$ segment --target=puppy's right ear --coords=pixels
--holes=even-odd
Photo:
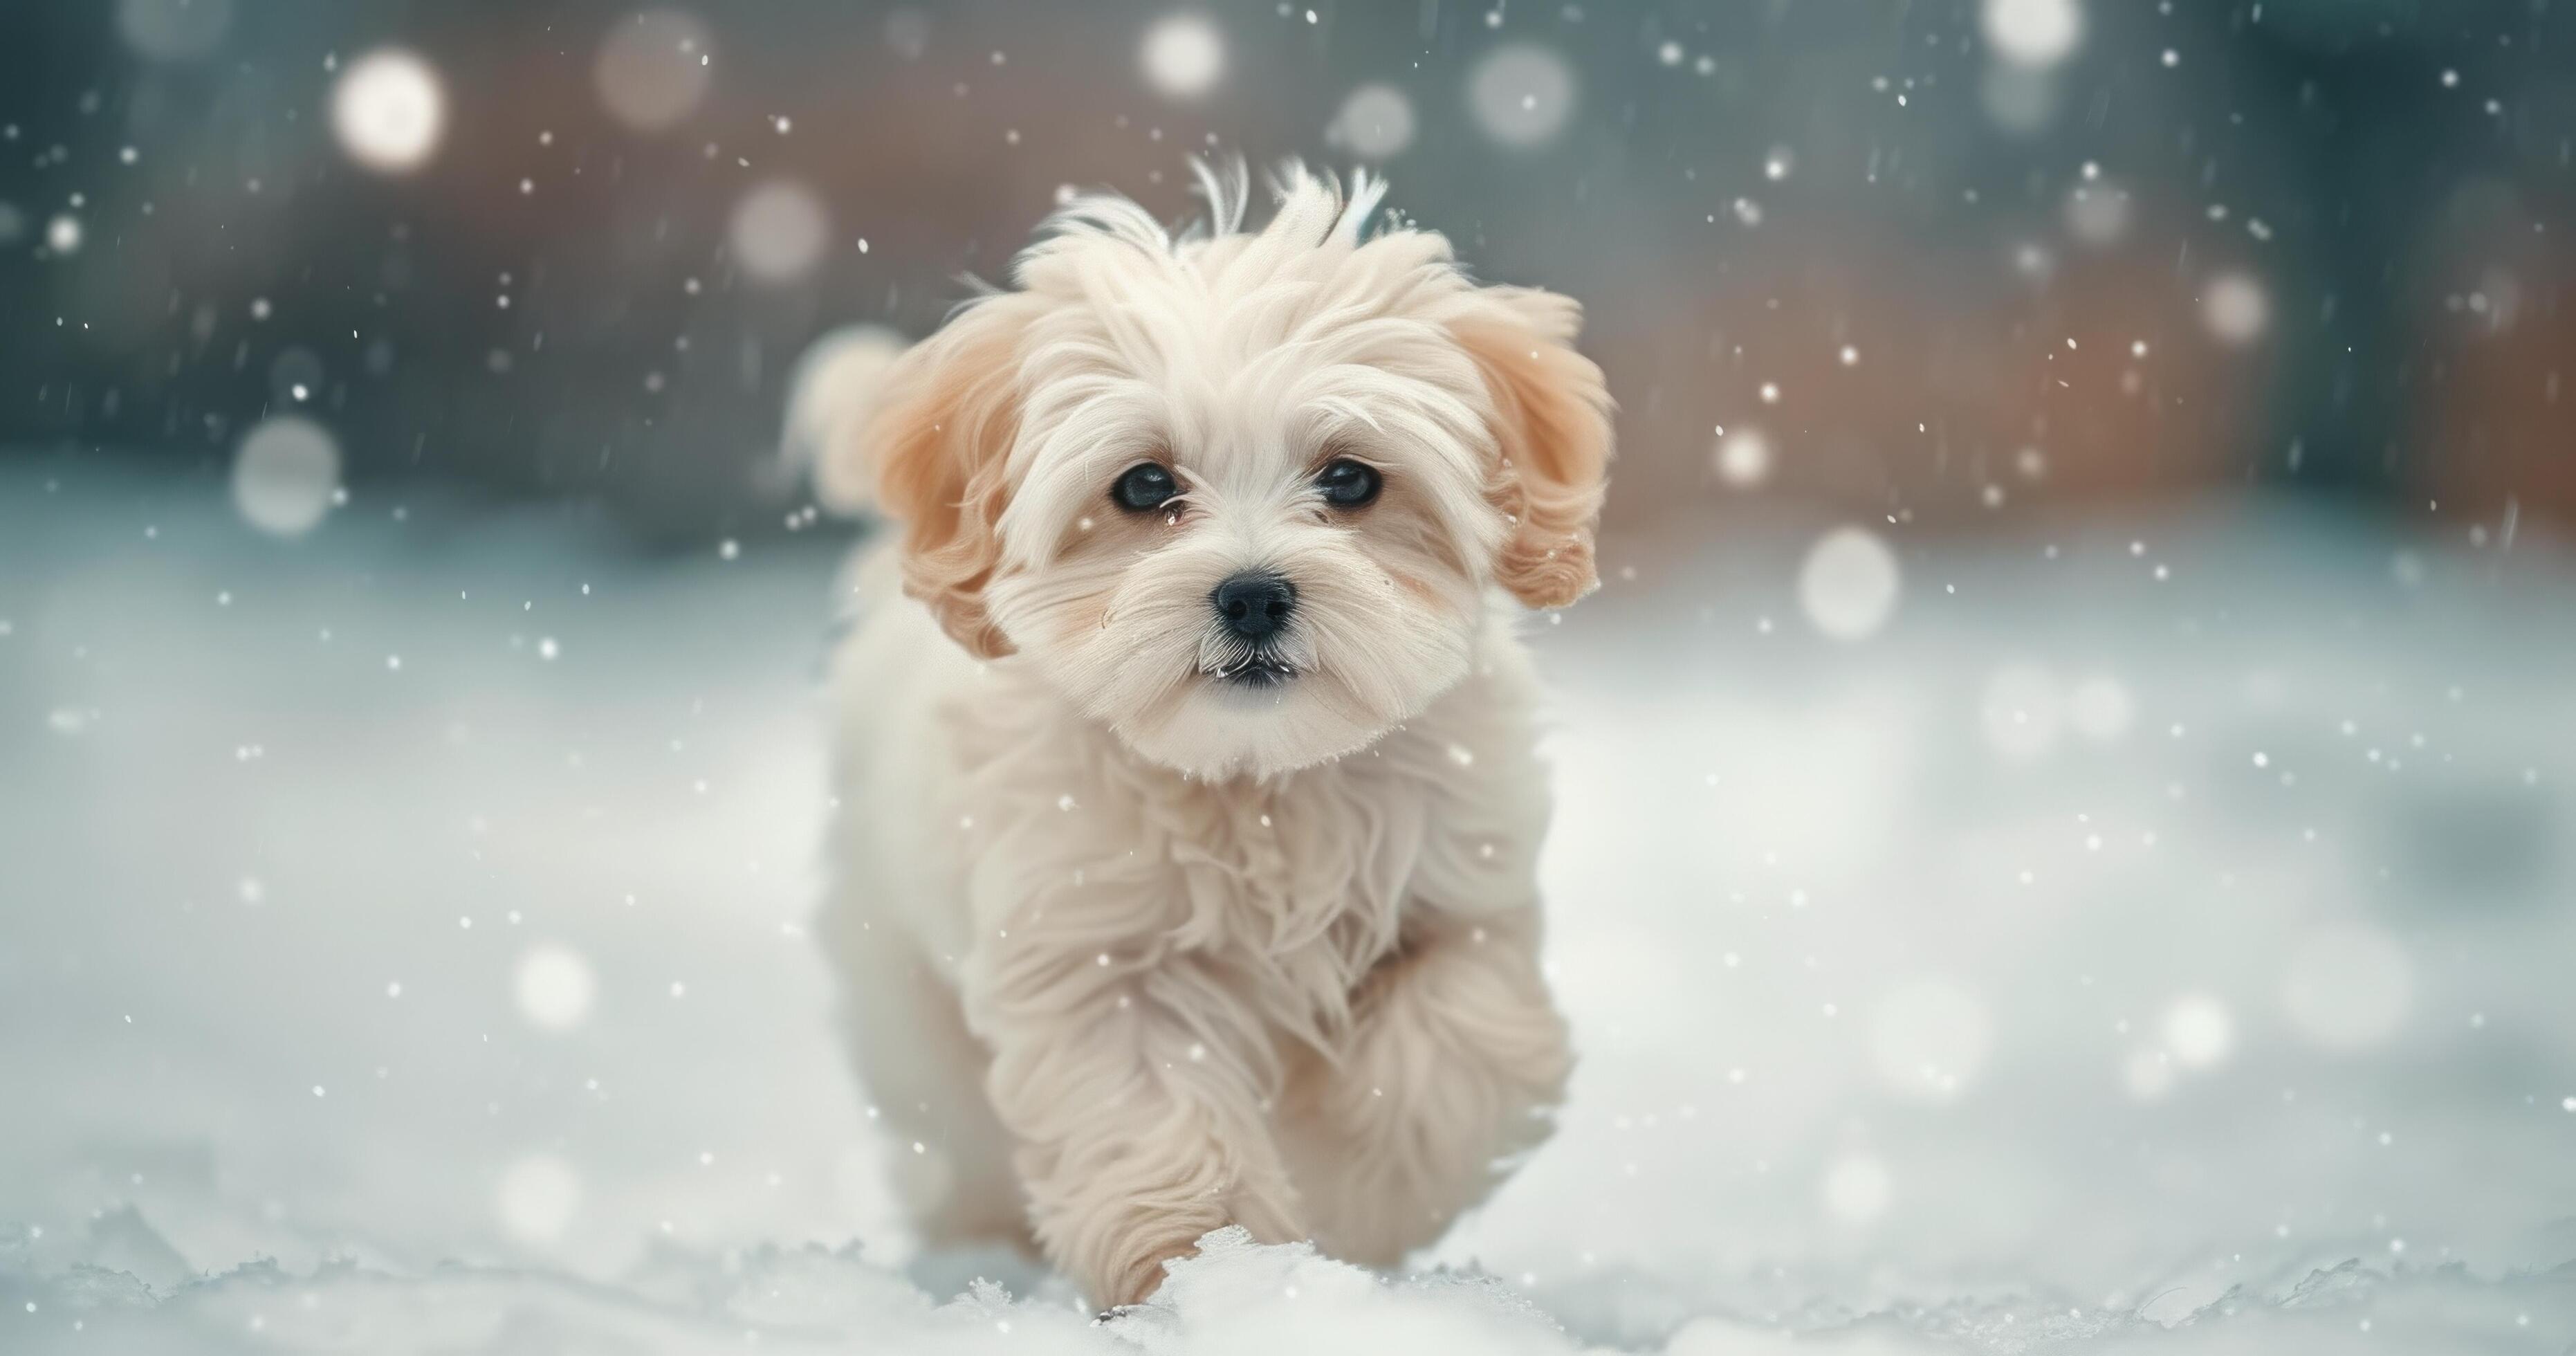
[[[884,386],[848,444],[828,450],[820,471],[828,489],[836,478],[850,491],[871,479],[875,504],[903,524],[901,557],[906,592],[929,606],[950,636],[981,659],[1000,658],[1014,648],[990,618],[982,592],[999,560],[998,522],[1009,495],[1005,464],[1019,425],[1018,346],[1028,318],[1022,297],[1005,293],[973,302],[932,336],[902,355],[885,375]]]

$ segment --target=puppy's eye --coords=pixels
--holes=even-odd
[[[1335,460],[1325,466],[1316,479],[1317,487],[1327,502],[1338,507],[1356,507],[1366,505],[1377,497],[1382,487],[1382,478],[1376,469],[1358,461],[1345,458]]]
[[[1177,482],[1169,470],[1157,463],[1147,462],[1128,468],[1111,487],[1110,497],[1122,508],[1136,512],[1150,511],[1161,506],[1179,493]]]

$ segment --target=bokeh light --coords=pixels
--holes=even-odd
[[[581,953],[561,944],[547,943],[532,947],[520,959],[514,977],[514,995],[523,1018],[542,1031],[563,1032],[579,1026],[589,1017],[597,994],[597,978],[591,965]]]
[[[230,481],[233,503],[242,518],[260,531],[281,538],[297,538],[311,531],[329,512],[341,489],[341,455],[336,441],[321,424],[299,415],[278,415],[262,421],[247,433],[235,454]]]
[[[1721,480],[1728,485],[1740,489],[1755,488],[1767,480],[1773,468],[1773,451],[1767,438],[1757,429],[1740,427],[1718,439],[1711,453],[1712,466]]]
[[[1148,82],[1165,97],[1185,100],[1199,98],[1212,90],[1224,74],[1225,56],[1223,38],[1213,22],[1201,13],[1183,12],[1166,16],[1147,30],[1140,57]]]
[[[1492,140],[1511,149],[1532,149],[1553,141],[1572,116],[1576,92],[1574,73],[1561,55],[1549,48],[1532,43],[1513,43],[1495,49],[1479,62],[1468,80],[1469,108],[1476,125]]]
[[[2181,995],[2166,1010],[2162,1026],[2165,1045],[2174,1060],[2186,1069],[2205,1070],[2224,1062],[2234,1047],[2234,1022],[2225,1004],[2211,995],[2198,993]]]
[[[84,229],[79,218],[68,213],[55,215],[49,220],[45,235],[46,248],[56,255],[68,255],[78,252],[84,240]]]
[[[1411,144],[1416,133],[1413,105],[1404,93],[1389,84],[1371,83],[1355,88],[1343,102],[1328,132],[1329,140],[1365,160],[1382,161],[1398,155]]]
[[[2082,38],[2084,20],[2075,0],[1982,0],[1981,29],[1987,42],[2004,60],[2025,66],[2046,67],[2062,62],[2072,54]]]
[[[2259,338],[2267,328],[2270,314],[2270,301],[2262,285],[2247,274],[2230,272],[2216,276],[2207,284],[2202,301],[2202,318],[2209,332],[2223,343],[2233,346],[2246,345]]]
[[[381,172],[398,173],[418,168],[435,152],[445,123],[445,100],[435,72],[416,55],[395,48],[372,52],[352,62],[339,76],[332,101],[332,128],[343,149],[361,165]]]
[[[693,16],[680,10],[660,9],[636,13],[619,20],[604,40],[594,67],[594,80],[603,105],[613,118],[633,131],[654,132],[672,127],[695,111],[711,84],[712,42],[707,29]]]
[[[829,239],[829,217],[823,202],[807,186],[793,180],[774,180],[754,187],[737,203],[730,220],[729,239],[733,254],[745,274],[757,282],[774,285],[794,282],[812,271],[821,259]]]
[[[1806,555],[1798,579],[1798,595],[1803,610],[1816,629],[1835,640],[1860,641],[1881,631],[1894,612],[1901,592],[1901,572],[1893,552],[1877,534],[1855,525],[1832,530],[1817,540]]]

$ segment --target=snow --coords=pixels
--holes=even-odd
[[[293,542],[241,520],[222,473],[147,478],[28,456],[0,476],[0,1351],[559,1351],[2003,1353],[2558,1352],[2576,1338],[2576,928],[2567,590],[2576,563],[2526,526],[2508,554],[2268,504],[2190,518],[2025,526],[1966,543],[1878,528],[1907,581],[1904,605],[1853,642],[1790,625],[1804,552],[1829,526],[1776,510],[1691,543],[1606,540],[1604,591],[1532,637],[1555,687],[1550,967],[1583,1056],[1557,1138],[1411,1273],[1382,1279],[1293,1247],[1216,1237],[1148,1306],[1096,1325],[1063,1282],[1005,1255],[923,1252],[906,1236],[882,1169],[891,1154],[829,1033],[830,992],[805,929],[825,794],[815,684],[839,547],[815,534],[649,557],[560,510],[488,511],[366,488]],[[1995,674],[2044,674],[2057,734],[1998,742]]]

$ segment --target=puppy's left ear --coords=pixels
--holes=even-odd
[[[901,555],[905,592],[927,604],[951,637],[978,658],[995,659],[1012,653],[1014,648],[985,607],[984,590],[1000,560],[998,522],[1007,499],[1006,461],[1019,424],[1018,344],[1036,304],[1026,293],[1006,293],[977,301],[895,362],[886,377],[884,391],[848,451],[858,456],[846,475],[872,472],[875,503],[903,524]]]
[[[1613,442],[1611,415],[1614,407],[1599,367],[1572,347],[1581,322],[1581,306],[1570,298],[1538,289],[1491,285],[1478,291],[1473,309],[1452,324],[1452,332],[1480,371],[1493,403],[1500,461],[1487,495],[1512,521],[1512,530],[1496,561],[1494,577],[1525,604],[1539,608],[1567,606],[1597,586],[1593,544]]]

